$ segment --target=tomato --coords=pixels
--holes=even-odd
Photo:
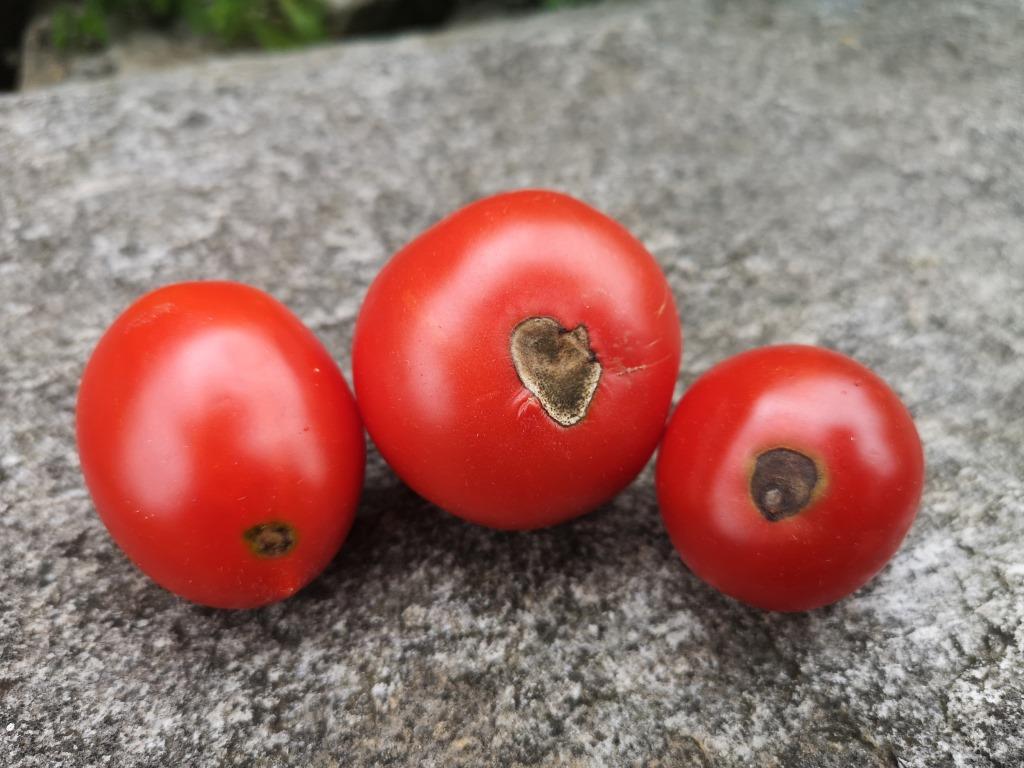
[[[222,608],[251,608],[286,598],[313,579],[329,562],[343,542],[352,523],[362,484],[365,447],[361,424],[352,395],[332,358],[311,332],[284,306],[257,289],[229,282],[198,282],[167,286],[146,295],[125,311],[102,337],[85,369],[77,402],[78,445],[84,476],[103,522],[129,558],[160,585],[192,601]]]
[[[895,552],[915,517],[923,482],[923,452],[911,415],[883,380],[853,359],[821,348],[789,345],[755,349],[724,361],[700,377],[686,393],[670,420],[659,454],[655,478],[664,521],[676,549],[693,572],[719,590],[754,606],[770,610],[801,611],[829,604],[853,592],[877,573]]]
[[[420,495],[466,520],[500,529],[528,529],[556,524],[592,509],[624,488],[647,463],[663,430],[679,366],[682,338],[672,293],[654,258],[621,225],[577,200],[550,191],[528,190],[502,194],[473,203],[431,228],[396,254],[375,279],[364,301],[356,326],[353,359],[355,392],[370,435],[397,474]]]
[[[670,536],[683,560],[696,575],[721,591],[751,605],[772,610],[806,610],[837,601],[863,585],[887,563],[907,533],[921,498],[924,466],[921,443],[907,409],[884,381],[854,360],[839,353],[815,347],[790,345],[759,348],[731,357],[700,377],[686,393],[670,420],[656,464],[657,495]]]

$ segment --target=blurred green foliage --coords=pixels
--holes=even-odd
[[[325,0],[61,0],[52,16],[51,39],[55,47],[64,51],[102,48],[108,43],[113,29],[119,29],[185,26],[192,32],[211,38],[228,47],[256,46],[273,49],[293,47],[318,42],[330,36]],[[587,4],[596,0],[425,0],[391,0],[386,5],[390,12],[400,15],[401,10],[442,9],[446,14],[462,6],[491,3],[496,8],[543,7],[553,9]]]
[[[78,50],[103,47],[109,40],[112,24],[123,27],[144,26],[167,26],[183,22],[195,33],[211,37],[224,45],[233,46],[257,45],[266,48],[285,48],[316,42],[327,37],[324,0],[79,0],[79,2],[63,2],[54,11],[51,28],[52,42],[59,50]]]

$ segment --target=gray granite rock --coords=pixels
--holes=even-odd
[[[244,58],[153,76],[57,89],[0,100],[0,764],[16,766],[548,766],[1018,766],[1024,763],[1024,604],[1024,23],[1019,2],[861,4],[837,1],[817,4],[654,3],[542,16],[510,24],[269,58]],[[418,499],[373,454],[360,517],[341,555],[321,578],[289,602],[255,612],[221,612],[187,605],[150,583],[117,551],[95,515],[78,473],[72,419],[77,380],[92,345],[122,306],[158,283],[225,276],[267,288],[298,311],[348,369],[353,322],[362,294],[391,251],[449,210],[492,191],[524,185],[552,186],[574,193],[618,217],[646,242],[663,265],[679,300],[688,339],[679,390],[717,360],[754,345],[784,341],[819,343],[855,355],[890,380],[913,410],[926,446],[929,474],[920,517],[889,568],[849,600],[805,615],[763,614],[720,596],[684,570],[661,528],[649,470],[612,504],[572,524],[529,534],[500,534],[463,524]]]

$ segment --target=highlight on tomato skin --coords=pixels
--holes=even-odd
[[[191,601],[218,608],[253,608],[289,597],[320,573],[341,546],[353,521],[363,479],[366,446],[355,402],[336,364],[317,338],[283,305],[260,290],[232,282],[194,282],[164,286],[135,301],[105,332],[84,369],[76,410],[78,448],[84,477],[102,521],[127,556],[158,584]]]
[[[722,592],[757,608],[781,611],[803,611],[830,604],[854,592],[881,570],[897,550],[917,514],[924,478],[923,449],[909,411],[881,378],[853,359],[816,346],[780,345],[747,351],[714,366],[690,386],[670,419],[657,460],[656,485],[664,523],[683,561],[698,576]]]
[[[544,190],[520,190],[473,202],[424,232],[394,255],[369,288],[357,321],[353,351],[353,379],[359,405],[370,436],[399,477],[427,500],[466,520],[493,528],[523,530],[558,524],[595,508],[629,484],[651,457],[664,428],[678,372],[682,342],[679,320],[671,290],[656,261],[636,238],[611,218],[567,195]]]

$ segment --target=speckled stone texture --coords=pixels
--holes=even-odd
[[[5,766],[815,766],[1019,766],[1024,764],[1024,546],[1024,13],[1018,3],[858,3],[654,3],[562,13],[442,34],[267,58],[241,58],[159,76],[60,89],[0,100],[0,762]],[[723,598],[685,571],[661,528],[649,469],[612,504],[576,522],[529,535],[496,533],[461,523],[418,499],[372,454],[364,502],[348,544],[322,578],[285,604],[250,613],[191,607],[152,584],[127,562],[107,536],[81,483],[73,439],[73,402],[82,365],[105,326],[137,295],[167,281],[209,277],[240,279],[273,291],[315,329],[348,373],[353,323],[362,294],[389,253],[448,211],[481,195],[521,185],[547,185],[574,193],[622,220],[645,241],[664,267],[681,306],[688,341],[679,391],[716,361],[757,344],[792,341],[822,344],[855,356],[887,378],[912,409],[926,446],[929,472],[921,515],[892,564],[866,588],[834,607],[802,615],[765,614]]]

